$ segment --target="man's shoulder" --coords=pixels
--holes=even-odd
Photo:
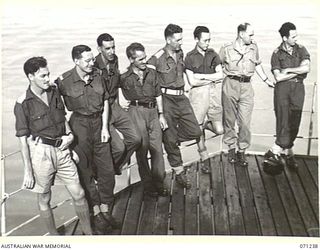
[[[24,104],[22,103],[27,99],[27,95],[26,90],[24,93],[17,98],[16,103],[20,104]]]
[[[68,81],[72,75],[72,70],[72,69],[65,72],[58,77],[58,80],[62,82]]]
[[[130,75],[130,73],[129,69],[126,69],[126,71],[120,74],[121,81],[122,80],[126,78]]]
[[[161,59],[159,58],[164,55],[165,52],[163,48],[159,50],[154,54],[151,56],[154,57],[157,59]]]
[[[222,48],[226,48],[233,47],[233,42],[227,42],[223,44],[222,47]]]

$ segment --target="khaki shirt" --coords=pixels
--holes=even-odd
[[[222,62],[224,73],[227,75],[245,76],[250,77],[254,74],[255,68],[257,65],[261,63],[259,56],[258,48],[255,43],[245,46],[245,51],[241,52],[238,47],[236,41],[226,44],[221,48],[219,55]]]

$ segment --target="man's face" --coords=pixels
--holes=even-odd
[[[84,72],[89,74],[90,73],[93,71],[93,67],[94,65],[95,59],[93,55],[92,51],[85,51],[80,55],[83,56],[79,59],[75,59],[75,64]]]
[[[145,70],[146,68],[146,55],[144,51],[136,51],[135,54],[135,58],[130,58],[130,61],[133,66],[140,70]]]
[[[240,36],[242,39],[244,43],[244,44],[249,45],[252,43],[254,34],[254,31],[251,25],[249,25],[248,24],[247,29],[248,30],[240,32]]]
[[[295,30],[290,30],[289,33],[289,37],[284,37],[284,41],[290,46],[294,46],[296,44],[297,40],[297,31]]]
[[[113,61],[115,57],[115,45],[114,41],[103,41],[101,46],[97,48],[102,55],[107,61]]]
[[[182,33],[174,33],[172,36],[167,38],[167,44],[173,49],[171,50],[178,51],[181,49],[182,42],[183,44],[182,40],[183,38]]]
[[[39,70],[33,74],[29,74],[28,77],[32,85],[39,88],[40,89],[45,90],[49,88],[50,86],[50,79],[49,77],[50,73],[47,66],[43,68],[39,68]]]
[[[211,38],[210,37],[210,33],[206,33],[202,32],[200,38],[201,39],[196,38],[197,44],[197,45],[202,51],[206,51],[208,48],[209,47]]]

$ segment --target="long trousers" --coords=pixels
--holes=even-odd
[[[194,139],[199,140],[202,133],[199,126],[193,110],[190,103],[188,98],[184,95],[179,95],[179,96],[163,94],[163,103],[164,115],[167,121],[168,125],[168,129],[165,130],[163,134],[163,140],[164,146],[168,156],[168,160],[172,168],[182,166],[183,162],[182,161],[181,153],[179,148],[180,142],[192,140]]]
[[[254,92],[252,87],[251,82],[241,82],[237,80],[226,77],[224,78],[222,89],[223,120],[223,124],[225,133],[223,137],[224,143],[228,145],[229,149],[238,147],[239,149],[244,150],[250,146],[251,136],[250,127],[251,119],[254,103]],[[235,129],[235,128],[236,121],[239,129],[238,136]]]
[[[112,204],[114,199],[114,193],[113,193],[115,182],[114,171],[110,148],[110,143],[101,143],[102,116],[99,116],[94,118],[81,116],[75,113],[73,113],[70,119],[70,126],[75,136],[74,143],[75,147],[74,148],[80,159],[78,167],[80,182],[85,191],[87,200],[91,208],[96,205],[105,204]],[[95,177],[97,182],[97,189],[95,183]]]
[[[303,82],[285,81],[287,82],[281,82],[276,84],[274,91],[274,107],[276,119],[276,144],[285,149],[292,148],[298,133],[301,120],[302,111],[304,102],[305,90]]]

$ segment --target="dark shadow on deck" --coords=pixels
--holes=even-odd
[[[141,184],[137,183],[128,187],[117,194],[112,214],[123,223],[122,229],[113,231],[117,235],[235,235],[294,236],[304,236],[319,237],[318,161],[317,157],[298,157],[299,165],[299,172],[292,172],[286,168],[284,173],[275,177],[268,176],[262,170],[263,156],[248,155],[249,166],[245,168],[228,163],[226,155],[222,154],[210,158],[211,175],[203,174],[199,169],[198,162],[194,163],[190,166],[189,175],[192,180],[192,188],[188,190],[179,187],[174,180],[174,175],[170,172],[166,177],[165,182],[171,189],[171,196],[154,198],[144,196]],[[60,229],[66,234],[81,234],[77,220],[67,227]]]

